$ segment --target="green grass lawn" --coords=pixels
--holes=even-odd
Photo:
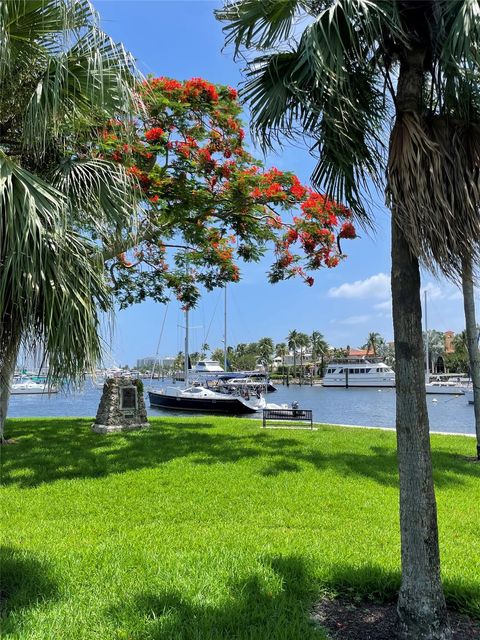
[[[321,640],[326,635],[309,622],[309,610],[321,593],[340,593],[382,600],[394,598],[399,582],[398,494],[394,434],[386,431],[322,427],[318,431],[264,430],[250,420],[202,417],[154,419],[149,431],[105,436],[91,433],[89,419],[18,419],[9,422],[8,435],[18,442],[2,449],[2,588],[6,597],[2,638],[84,640],[226,640]],[[464,437],[432,436],[439,517],[440,539],[445,590],[449,604],[480,618],[480,467],[464,459],[473,452],[473,440]]]

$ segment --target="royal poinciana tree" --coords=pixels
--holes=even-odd
[[[274,261],[268,275],[272,282],[299,275],[308,286],[314,283],[309,272],[322,266],[335,267],[342,257],[340,239],[356,237],[350,210],[341,204],[305,187],[294,174],[273,168],[265,169],[246,151],[236,89],[215,85],[203,79],[195,78],[182,82],[166,77],[146,79],[139,88],[139,117],[133,127],[121,121],[110,121],[105,127],[99,152],[102,158],[123,164],[130,175],[134,177],[144,206],[133,228],[112,236],[112,242],[105,245],[104,257],[108,262],[113,286],[121,305],[126,306],[150,297],[163,303],[172,292],[187,305],[194,305],[200,294],[200,286],[210,289],[240,279],[238,259],[246,261],[258,260],[268,246],[274,246]]]
[[[13,113],[0,132],[0,166],[2,181],[1,228],[10,231],[2,236],[0,263],[11,264],[9,273],[4,268],[0,284],[0,376],[3,381],[0,423],[2,427],[8,403],[8,386],[21,342],[30,348],[42,346],[50,359],[52,376],[80,377],[85,369],[84,341],[67,343],[73,326],[67,307],[83,309],[87,300],[92,322],[82,324],[83,331],[90,330],[89,367],[100,357],[97,313],[94,302],[102,291],[102,308],[111,308],[104,273],[122,308],[150,297],[163,303],[172,292],[188,307],[196,304],[202,284],[207,290],[241,278],[236,259],[257,260],[272,242],[275,256],[269,275],[271,282],[299,275],[311,287],[314,278],[307,271],[337,265],[343,256],[339,240],[356,236],[350,209],[303,186],[295,175],[272,168],[266,170],[245,151],[236,90],[197,78],[182,82],[165,78],[149,79],[136,87],[137,118],[131,118],[112,87],[97,83],[114,104],[107,109],[90,99],[96,84],[86,76],[86,96],[81,95],[82,82],[72,83],[72,91],[85,112],[75,111],[76,103],[65,89],[66,97],[52,79],[47,87],[62,94],[46,106],[63,114],[63,100],[70,108],[61,128],[49,127],[38,118],[34,125],[47,127],[50,156],[41,144],[37,156],[25,142],[31,94],[19,94],[13,105],[3,96]],[[61,283],[58,255],[68,256],[69,275],[65,285],[57,289],[40,251],[37,262],[35,243],[27,244],[28,233],[44,229],[37,221],[39,211],[71,251],[50,252],[51,270]],[[28,295],[25,280],[33,269],[38,280],[38,296]],[[44,5],[58,12],[61,27],[62,2],[44,0]],[[15,314],[30,307],[34,308],[27,320],[14,321]],[[51,79],[53,64],[45,53],[47,79]],[[112,73],[106,63],[101,77],[106,84]],[[35,242],[44,250],[54,245],[38,237]],[[11,163],[37,169],[38,178]],[[70,276],[78,264],[83,264],[77,279]],[[32,80],[33,90],[42,79],[41,71]],[[63,206],[67,211],[60,224],[55,223]],[[72,11],[89,6],[71,1]],[[19,2],[17,7],[20,12],[34,6]],[[14,302],[22,299],[17,290],[28,299],[29,305]],[[110,56],[109,42],[103,44],[102,52]],[[87,70],[98,71],[85,57]],[[116,113],[125,117],[101,119]],[[28,268],[15,267],[23,259]],[[65,62],[65,74],[73,73]],[[54,185],[51,189],[40,177]],[[57,291],[66,293],[62,301]],[[12,191],[18,182],[18,195]]]
[[[298,132],[311,138],[320,158],[312,182],[332,197],[347,201],[357,216],[369,221],[362,199],[369,183],[387,191],[387,201],[392,213],[392,289],[396,368],[396,418],[400,488],[402,582],[398,600],[399,632],[404,639],[443,640],[451,637],[440,575],[440,561],[426,400],[421,321],[419,262],[457,278],[465,258],[477,263],[480,232],[480,93],[478,80],[480,68],[480,2],[474,0],[240,0],[227,3],[217,16],[226,23],[227,40],[250,61],[243,97],[250,103],[254,130],[267,146],[283,136],[293,138]]]

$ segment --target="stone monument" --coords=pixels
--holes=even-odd
[[[124,377],[113,377],[106,380],[95,421],[92,426],[93,431],[103,434],[145,428],[149,427],[143,393],[143,384],[141,380]]]

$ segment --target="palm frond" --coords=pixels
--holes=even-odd
[[[341,90],[313,72],[308,76],[299,68],[297,52],[287,52],[263,56],[252,61],[242,93],[250,105],[253,132],[265,147],[269,147],[285,138],[293,138],[299,129],[314,141],[313,149],[320,152],[319,162],[312,176],[313,183],[327,192],[331,197],[347,201],[359,217],[366,220],[366,210],[361,204],[360,190],[366,184],[365,175],[369,174],[376,186],[382,184],[383,176],[380,170],[383,150],[382,141],[382,127],[387,107],[379,87],[380,79],[370,65],[359,66],[348,73],[344,69]]]
[[[110,295],[104,279],[103,266],[95,246],[70,229],[66,223],[66,199],[61,192],[20,167],[0,152],[0,360],[14,338],[20,336],[25,347],[29,349],[44,345],[50,360],[50,375],[55,378],[80,379],[86,370],[95,366],[101,354],[101,342],[98,334],[101,310],[111,309]]]
[[[249,104],[252,115],[252,130],[255,136],[259,137],[262,144],[266,147],[271,147],[273,140],[278,141],[282,135],[288,137],[294,134],[292,130],[299,114],[298,96],[291,78],[292,72],[297,63],[297,54],[292,51],[271,54],[256,58],[250,63],[247,73],[247,79],[239,94]]]
[[[440,52],[439,56],[443,65],[455,65],[464,64],[470,69],[474,68],[478,71],[480,67],[480,0],[445,0],[441,0],[440,6],[442,21],[441,29],[442,39],[439,44]]]
[[[84,231],[88,231],[96,238],[108,243],[120,230],[134,232],[138,222],[139,198],[136,193],[132,179],[120,164],[97,158],[82,159],[75,157],[69,157],[55,171],[52,177],[52,184],[66,196],[70,219],[73,225],[81,225]]]
[[[40,155],[46,150],[49,135],[58,135],[68,126],[91,121],[93,115],[109,117],[113,114],[122,115],[133,113],[135,104],[138,108],[138,100],[134,94],[135,70],[132,57],[126,52],[122,45],[115,44],[107,35],[95,28],[91,28],[67,51],[48,58],[45,71],[30,101],[25,115],[24,144],[26,148]]]
[[[238,0],[225,4],[223,9],[215,11],[216,18],[230,23],[223,29],[226,36],[226,44],[235,44],[235,54],[237,54],[242,46],[247,48],[254,47],[258,49],[269,49],[279,42],[285,42],[290,36],[295,16],[302,10],[308,10],[310,3],[302,0]]]
[[[80,37],[81,30],[98,23],[98,18],[94,9],[88,0],[10,0],[0,3],[0,78],[4,76],[11,64],[20,59],[33,59],[63,50],[68,48],[70,39]]]

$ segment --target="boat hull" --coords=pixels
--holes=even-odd
[[[348,388],[395,388],[395,382],[389,381],[363,381],[361,382],[349,382]],[[326,388],[347,388],[346,384],[339,381],[324,381],[322,386]]]
[[[464,395],[465,391],[462,387],[452,386],[446,386],[427,384],[426,387],[426,394],[445,395]]]
[[[234,415],[253,413],[257,412],[255,408],[250,407],[234,397],[227,397],[224,399],[200,398],[194,398],[174,396],[148,391],[150,406],[168,410],[183,411],[189,411],[207,413],[218,413]]]

